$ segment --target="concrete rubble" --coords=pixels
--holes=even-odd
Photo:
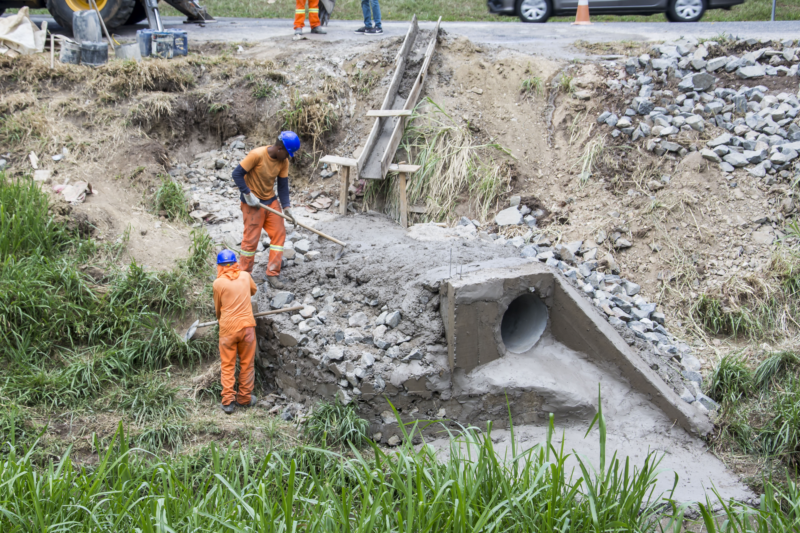
[[[626,105],[621,109],[604,111],[597,118],[598,123],[608,127],[612,137],[626,136],[658,155],[673,154],[683,156],[692,151],[700,151],[704,160],[716,165],[731,178],[734,168],[744,168],[768,186],[797,174],[795,166],[800,150],[800,126],[796,121],[800,108],[800,101],[794,92],[770,90],[764,83],[770,78],[786,77],[797,80],[800,43],[790,40],[776,43],[751,39],[734,42],[733,50],[751,50],[736,56],[726,54],[727,44],[713,41],[699,42],[692,37],[680,41],[653,46],[652,53],[605,65],[611,75],[605,83],[610,90],[622,94]],[[711,137],[706,143],[700,139]]]

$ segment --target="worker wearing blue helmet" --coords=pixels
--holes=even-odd
[[[282,131],[274,144],[257,148],[249,152],[233,172],[233,179],[241,193],[240,198],[244,224],[244,231],[241,247],[240,263],[242,270],[252,273],[255,255],[260,237],[262,228],[266,231],[270,239],[269,258],[265,278],[274,289],[284,289],[283,283],[278,280],[280,272],[286,235],[284,219],[259,207],[259,203],[278,211],[282,211],[294,224],[295,220],[290,207],[288,175],[289,161],[300,148],[300,140],[296,133],[289,131]],[[263,279],[258,272],[254,277]]]

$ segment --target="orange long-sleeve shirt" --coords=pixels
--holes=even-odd
[[[249,273],[239,270],[239,264],[223,266],[218,265],[218,276],[213,285],[213,297],[217,319],[220,323],[220,338],[233,335],[240,330],[249,327],[254,327],[256,324],[251,305],[250,297],[257,292],[257,287]]]

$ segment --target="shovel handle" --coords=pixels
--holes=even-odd
[[[286,308],[256,313],[252,316],[259,317],[289,312],[302,310],[305,306],[294,306],[296,307]],[[198,328],[205,327],[217,324],[219,321],[212,321],[210,322],[201,323],[196,326]]]
[[[347,247],[346,243],[332,237],[313,228],[303,224],[295,220],[294,223],[303,228],[314,233],[343,247]],[[259,206],[264,209],[285,219],[291,222],[291,219],[281,212],[264,205],[259,202]]]

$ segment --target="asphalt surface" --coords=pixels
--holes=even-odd
[[[574,26],[568,23],[525,24],[509,18],[510,22],[442,22],[441,27],[450,35],[463,36],[475,43],[494,45],[552,58],[567,59],[581,55],[570,45],[577,40],[592,42],[629,41],[658,41],[671,40],[690,35],[699,38],[710,38],[723,34],[741,38],[772,39],[797,38],[800,33],[800,21],[757,22],[659,23],[607,22],[584,26]],[[183,24],[183,17],[164,17],[165,27],[181,28],[188,30],[190,42],[256,42],[290,38],[293,34],[292,19],[221,18],[202,27],[192,24]],[[325,41],[351,42],[405,35],[409,22],[383,21],[384,34],[380,36],[366,36],[353,33],[361,21],[332,20],[326,28],[328,35],[308,35],[309,39]],[[135,30],[147,27],[141,24],[116,29],[115,33],[127,38],[135,38]],[[57,32],[58,28],[52,18],[44,16],[31,16],[35,22],[48,21],[48,27]],[[420,22],[420,28],[433,29],[435,22]]]

